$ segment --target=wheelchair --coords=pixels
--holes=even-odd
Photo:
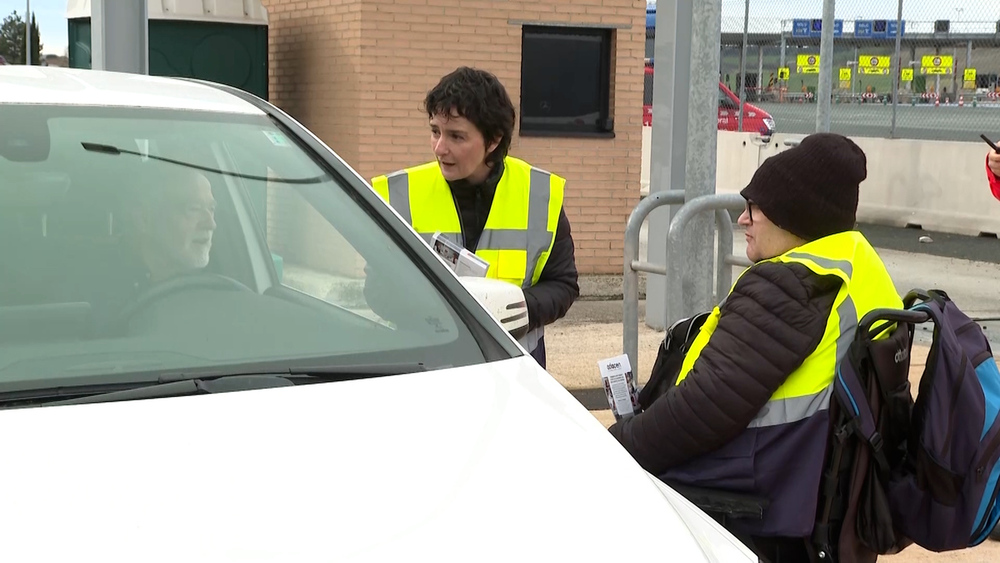
[[[849,366],[856,375],[854,393],[867,399],[874,418],[876,433],[870,441],[858,433],[857,422],[847,415],[848,404],[842,393],[834,393],[830,403],[830,421],[825,460],[818,497],[816,520],[810,537],[803,539],[809,561],[819,563],[873,563],[880,554],[897,553],[912,543],[894,530],[882,487],[888,468],[900,463],[906,451],[906,440],[910,416],[914,404],[909,381],[910,355],[916,325],[929,320],[925,312],[894,309],[876,309],[863,317],[841,366]],[[752,539],[740,532],[741,524],[761,520],[766,517],[768,505],[767,499],[737,492],[696,487],[662,478],[669,485],[729,530],[768,563],[781,563],[790,559],[766,557]],[[920,293],[911,292],[904,300],[904,305],[913,301]]]

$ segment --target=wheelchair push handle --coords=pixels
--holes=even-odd
[[[905,323],[913,325],[924,323],[930,320],[930,315],[926,311],[902,309],[885,309],[875,309],[866,314],[862,319],[859,328],[859,336],[867,335],[872,338],[871,329],[874,324],[882,321],[886,321],[892,323]],[[881,328],[876,332],[882,332]]]

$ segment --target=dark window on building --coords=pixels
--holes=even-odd
[[[522,53],[520,131],[522,135],[540,134],[547,135],[613,135],[613,122],[610,113],[612,29],[523,26]]]

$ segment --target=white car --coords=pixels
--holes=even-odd
[[[282,111],[236,89],[186,80],[48,67],[0,67],[0,432],[0,483],[0,550],[8,561],[574,561],[756,562],[756,557],[716,523],[638,465],[595,418],[529,356],[494,317],[429,248],[333,150]]]

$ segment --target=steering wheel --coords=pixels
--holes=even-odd
[[[220,274],[200,271],[170,278],[149,287],[139,295],[117,315],[111,325],[117,329],[123,329],[132,317],[139,311],[149,306],[149,304],[168,295],[184,291],[204,289],[254,292],[251,288],[237,280]]]

